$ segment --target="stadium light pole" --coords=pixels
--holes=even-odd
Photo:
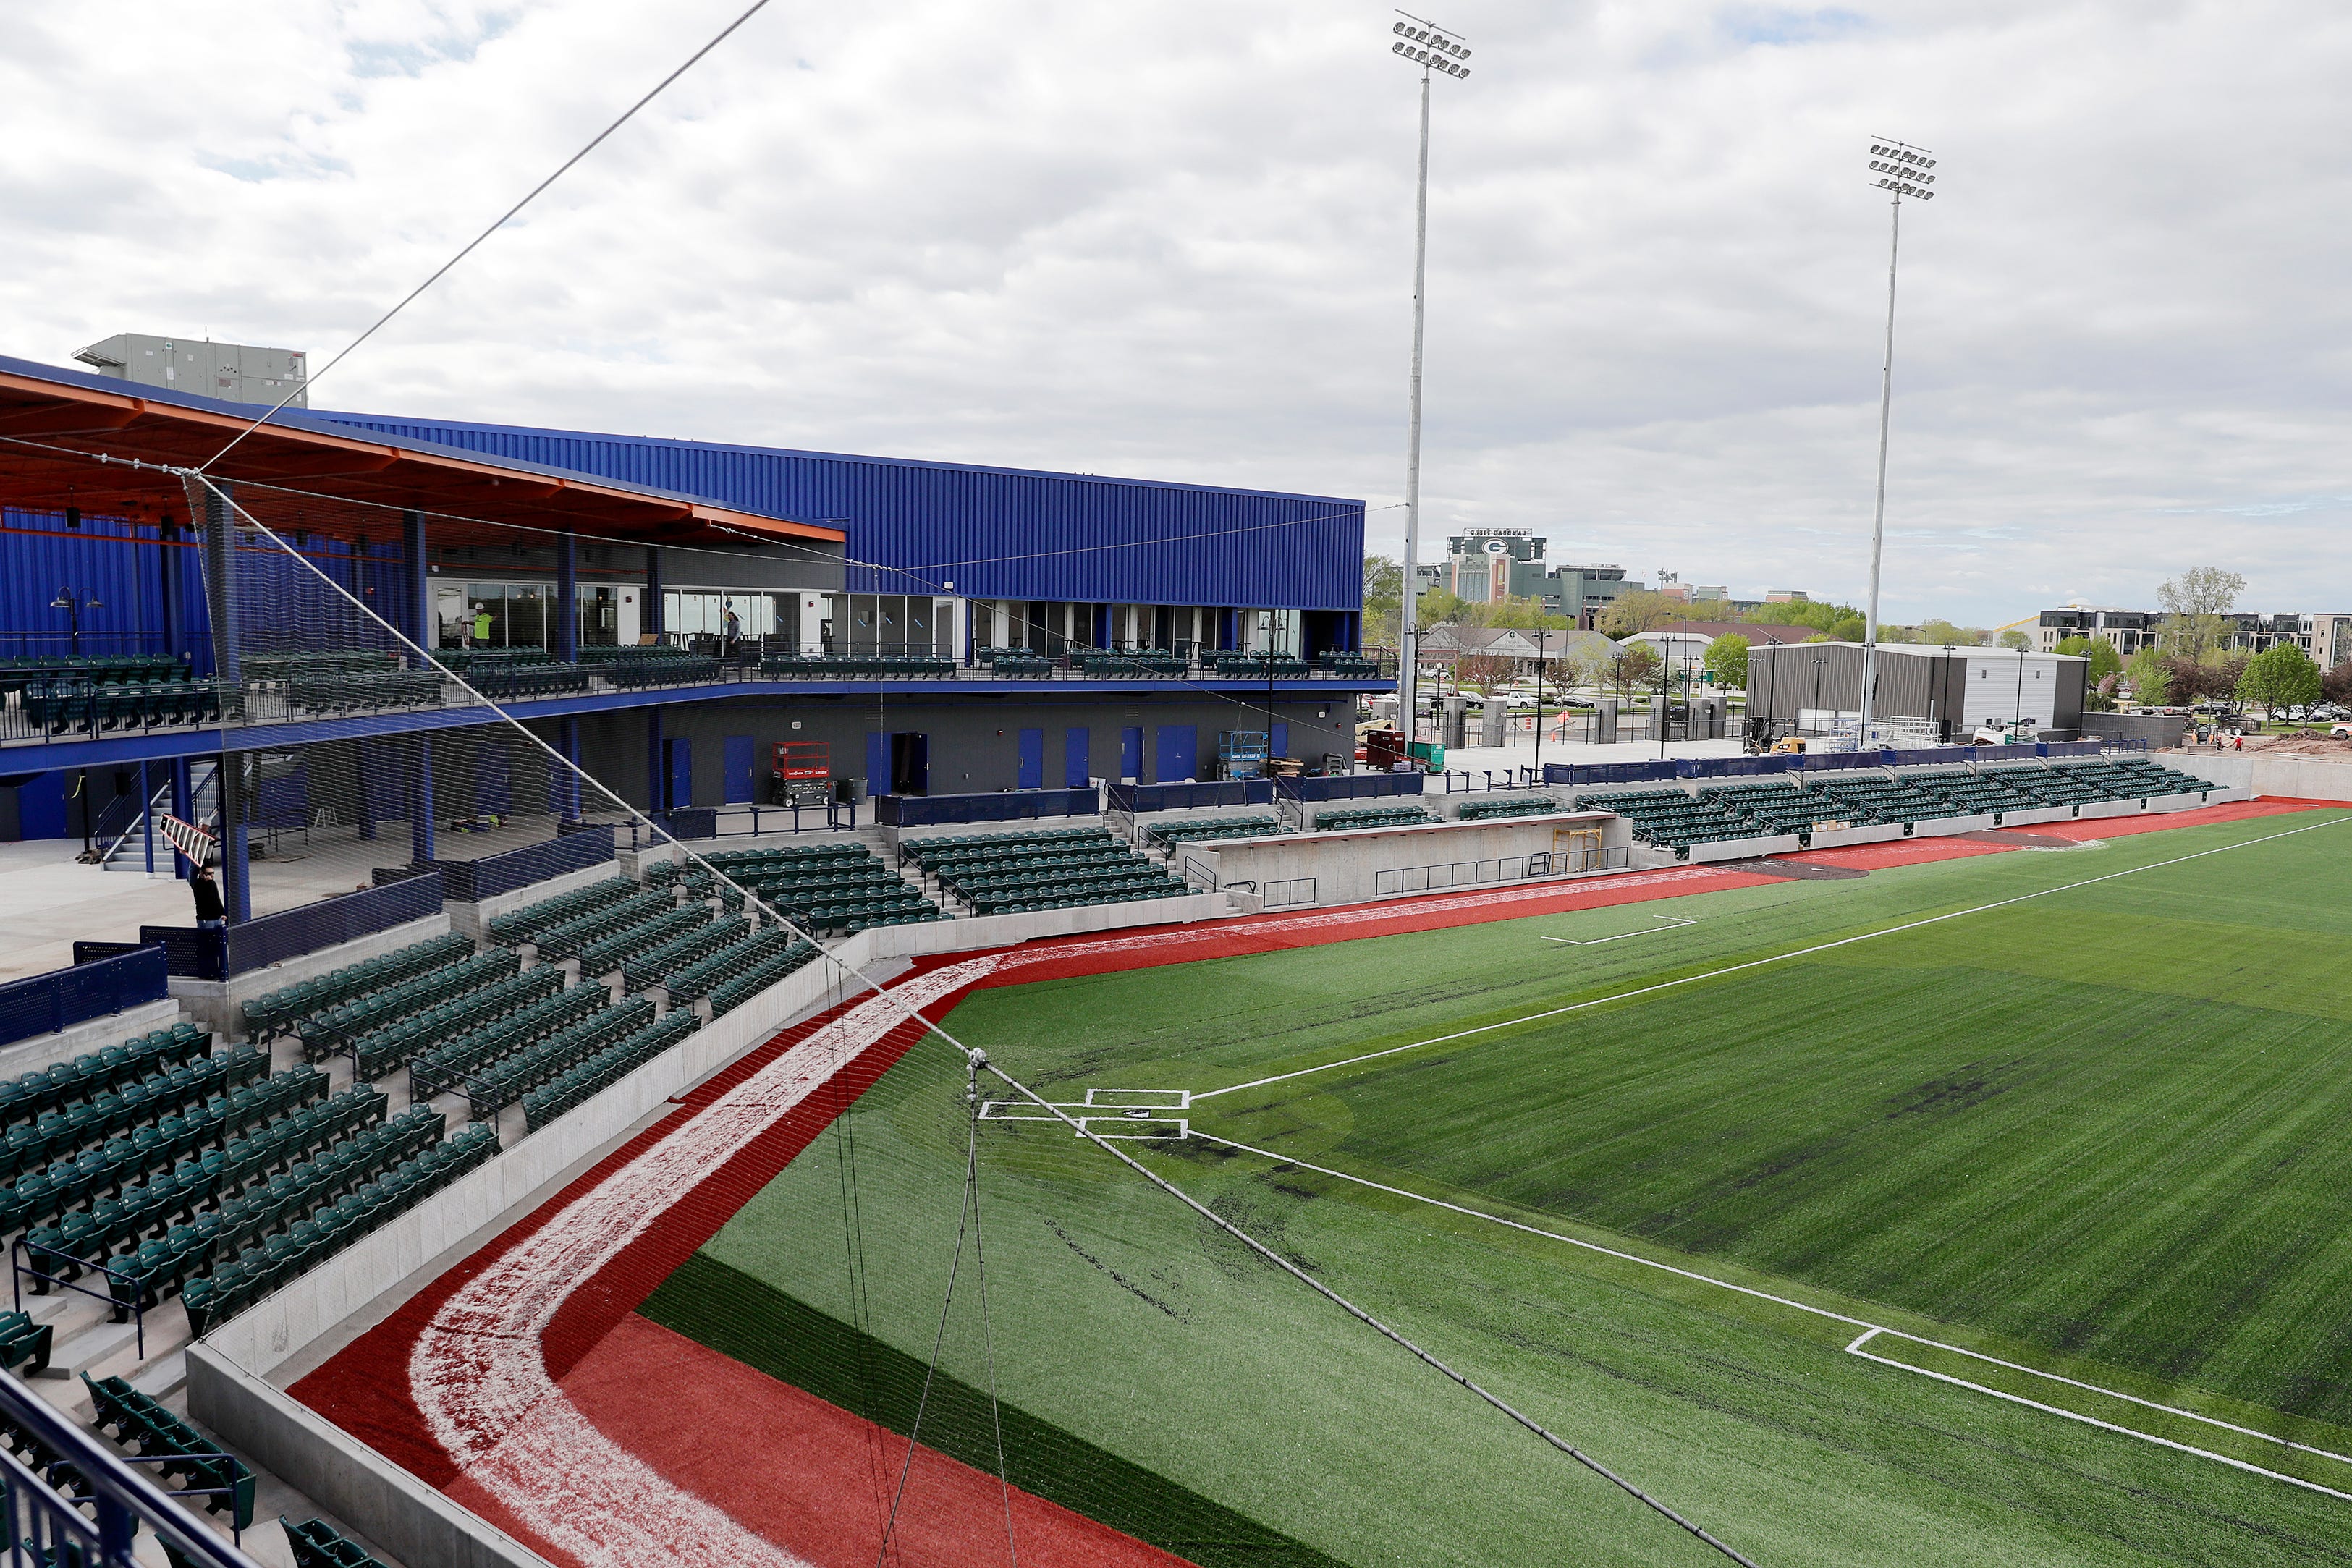
[[[1431,84],[1433,72],[1466,79],[1471,52],[1454,33],[1399,10],[1402,19],[1392,25],[1392,56],[1421,68],[1419,140],[1408,457],[1406,482],[1406,528],[1400,633],[1399,697],[1409,758],[1418,733],[1416,632],[1426,237]]]
[[[1881,139],[1871,141],[1869,165],[1875,186],[1891,192],[1890,267],[1885,358],[1883,362],[1881,425],[1859,718],[1858,745],[1868,743],[1874,714],[1874,682],[1888,445],[1891,413],[1891,378],[1901,204],[1906,195],[1923,202],[1932,200],[1937,160],[1919,148]]]

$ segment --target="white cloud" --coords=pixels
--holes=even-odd
[[[2143,604],[2160,579],[2208,559],[2242,570],[2263,608],[2352,608],[2343,423],[2352,367],[2339,248],[2347,178],[2336,102],[2352,61],[2352,16],[2320,4],[1545,5],[1490,0],[1446,17],[1472,38],[1474,76],[1434,85],[1426,533],[1467,521],[1538,527],[1565,556],[1733,585],[1861,593],[1874,479],[1886,212],[1864,180],[1864,138],[1897,134],[1937,148],[1939,199],[1906,212],[1889,511],[1887,614],[2004,621],[2071,595]],[[917,0],[885,10],[772,6],[318,389],[323,405],[1263,485],[1394,502],[1402,484],[1415,89],[1376,6],[961,6]],[[740,6],[353,0],[342,5],[41,6],[12,14],[0,71],[13,125],[0,146],[0,199],[13,217],[3,350],[61,363],[83,342],[133,329],[305,347],[321,361]]]

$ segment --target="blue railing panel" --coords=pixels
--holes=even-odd
[[[77,964],[73,967],[0,985],[0,1043],[52,1032],[131,1007],[164,999],[168,993],[168,959],[163,947],[142,946],[128,952]]]
[[[907,827],[954,823],[1017,821],[1048,817],[1099,814],[1102,808],[1101,790],[1092,787],[1074,789],[1025,790],[981,794],[933,796],[874,796],[875,820],[881,824]]]
[[[435,862],[442,876],[443,895],[453,902],[473,902],[514,891],[553,877],[585,869],[614,859],[615,852],[610,829],[566,834],[548,841],[468,861],[441,860]]]
[[[238,975],[440,912],[443,894],[441,877],[427,874],[341,895],[234,925],[227,931],[228,973]]]
[[[1305,802],[1416,795],[1424,793],[1426,775],[1417,773],[1371,773],[1319,777],[1282,778],[1274,781],[1280,798]]]
[[[1206,782],[1141,785],[1111,784],[1105,787],[1109,809],[1129,813],[1173,810],[1194,810],[1226,806],[1271,804],[1275,797],[1274,780],[1260,779]]]
[[[1580,786],[1668,780],[1676,778],[1675,763],[1670,759],[1631,763],[1583,765],[1545,764],[1545,784]]]
[[[31,1391],[15,1375],[0,1375],[0,1420],[26,1439],[41,1469],[63,1480],[71,1477],[77,1498],[69,1499],[12,1453],[0,1449],[0,1484],[12,1539],[0,1551],[0,1563],[13,1568],[79,1563],[83,1568],[143,1568],[133,1550],[142,1526],[152,1531],[182,1561],[205,1568],[258,1568],[253,1559],[213,1532],[128,1460]]]

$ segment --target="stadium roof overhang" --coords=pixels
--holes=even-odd
[[[509,538],[509,528],[568,530],[649,544],[768,540],[843,541],[842,530],[715,505],[700,499],[421,443],[383,437],[285,410],[271,416],[207,470],[221,480],[278,486],[317,497],[321,504],[302,521],[304,531],[339,538],[386,538],[390,511],[412,509],[430,514],[433,538],[443,544]],[[204,465],[251,423],[256,410],[0,357],[0,505],[30,510],[79,509],[152,523],[188,519],[184,483],[168,469]]]

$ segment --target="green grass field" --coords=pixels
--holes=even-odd
[[[1759,1561],[1780,1563],[2296,1563],[2352,1559],[2352,1502],[1845,1354],[1855,1326],[1707,1282],[1717,1280],[2352,1455],[2352,813],[2315,812],[2124,838],[2081,852],[2021,853],[975,993],[947,1027],[1055,1101],[1094,1088],[1218,1090],[1283,1072],[1302,1075],[1195,1102],[1195,1130],[1708,1276],[1693,1280],[1197,1139],[1120,1145],[1216,1211]],[[1721,1561],[1056,1125],[986,1123],[979,1137],[989,1309],[984,1339],[969,1249],[944,1335],[935,1438],[990,1469],[993,1437],[972,1425],[992,1360],[1017,1479],[1202,1563],[1701,1563]],[[929,1361],[960,1217],[967,1129],[961,1062],[937,1040],[910,1054],[647,1305],[651,1316],[905,1430],[908,1369]],[[1873,1352],[2352,1492],[2352,1467],[1911,1343],[1882,1337]],[[2011,898],[2021,902],[1617,1000],[1622,993]],[[1643,929],[1665,911],[1696,925],[1598,946],[1557,945]],[[1499,1022],[1467,1038],[1333,1068],[1345,1059]]]

